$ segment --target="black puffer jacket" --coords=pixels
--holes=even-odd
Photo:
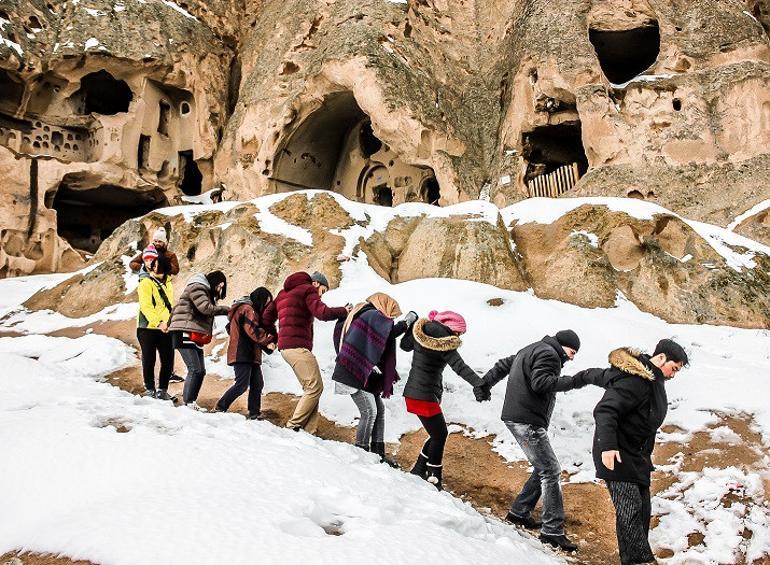
[[[484,381],[463,360],[457,350],[462,343],[459,337],[452,332],[449,328],[438,322],[425,319],[418,319],[407,334],[401,339],[401,348],[406,351],[413,351],[412,365],[403,395],[411,399],[441,402],[443,390],[442,372],[448,364],[454,372],[474,387],[482,385]]]
[[[566,391],[584,386],[586,382],[576,376],[560,376],[562,366],[568,359],[562,347],[554,337],[548,336],[525,347],[516,354],[498,361],[492,369],[484,376],[484,380],[488,385],[492,386],[507,376],[509,376],[501,419],[505,421],[529,424],[544,428],[548,427],[555,403],[556,392]]]
[[[648,356],[630,348],[623,348],[612,351],[609,356],[610,368],[602,370],[589,370],[588,382],[606,388],[606,392],[594,409],[594,417],[596,425],[593,446],[593,456],[597,477],[606,480],[632,482],[650,486],[650,472],[654,469],[651,459],[657,431],[662,424],[667,413],[667,397],[665,387],[665,379],[661,371],[650,362]],[[601,461],[602,451],[616,450],[620,452],[621,462],[616,461],[613,472],[606,468]]]

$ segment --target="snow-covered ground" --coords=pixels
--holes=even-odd
[[[720,421],[714,412],[751,414],[766,445],[770,443],[770,333],[762,330],[671,324],[641,311],[620,295],[613,309],[587,309],[473,282],[444,279],[424,279],[393,285],[375,274],[363,253],[342,264],[343,278],[340,287],[324,295],[329,306],[358,302],[377,290],[389,293],[399,301],[403,311],[458,310],[468,319],[468,329],[460,354],[482,375],[495,361],[548,334],[570,327],[580,335],[583,344],[574,362],[565,366],[565,373],[606,364],[607,354],[616,347],[633,346],[650,351],[659,339],[671,336],[688,349],[692,365],[667,384],[670,407],[667,423],[678,426],[677,433],[659,435],[661,440],[684,441],[692,434]],[[394,526],[381,514],[383,506],[404,507],[407,489],[421,487],[406,477],[393,477],[359,453],[303,436],[302,442],[264,423],[250,428],[237,416],[206,417],[157,405],[113,391],[105,394],[111,408],[102,416],[139,427],[141,434],[118,434],[89,430],[89,434],[107,434],[105,457],[114,458],[112,441],[139,450],[144,444],[154,460],[161,461],[168,472],[154,475],[119,457],[115,469],[137,469],[136,488],[146,487],[146,494],[133,496],[151,502],[156,490],[164,503],[190,493],[178,484],[193,480],[202,494],[173,507],[174,521],[193,513],[212,524],[212,542],[222,551],[230,545],[228,528],[241,528],[204,515],[217,511],[212,499],[222,496],[205,481],[216,477],[223,492],[240,505],[246,499],[233,493],[261,488],[273,473],[262,475],[247,438],[260,445],[257,452],[279,462],[268,467],[289,482],[302,482],[282,455],[287,449],[297,457],[320,457],[304,461],[308,468],[329,470],[329,475],[314,473],[312,487],[297,487],[303,515],[259,522],[279,539],[312,530],[323,543],[344,543],[366,534],[365,530]],[[753,533],[749,555],[770,553],[770,514],[762,496],[761,481],[767,471],[704,472],[700,477],[687,477],[674,463],[669,470],[680,477],[669,496],[656,502],[656,510],[664,515],[652,538],[655,544],[678,552],[668,563],[727,563],[724,539],[735,540],[747,529]],[[572,482],[593,481],[594,471],[590,452],[593,429],[592,409],[603,391],[591,387],[559,395],[551,427],[554,447]],[[495,450],[508,460],[521,460],[524,456],[500,420],[505,381],[493,390],[492,402],[476,403],[469,386],[447,369],[443,407],[448,419],[470,435],[491,437]],[[335,232],[346,238],[345,254],[350,254],[359,237],[384,228],[392,216],[471,214],[479,221],[496,222],[498,210],[487,202],[467,202],[447,209],[418,204],[387,208],[355,204],[332,194],[354,219],[368,222]],[[533,199],[502,210],[503,220],[548,223],[582,204],[604,205],[642,218],[669,211],[648,203],[619,199],[559,199],[544,206]],[[343,425],[354,425],[357,412],[349,397],[335,395],[328,379],[334,365],[331,323],[316,323],[315,350],[328,385],[320,402],[323,415]],[[329,501],[357,495],[348,483],[372,472],[383,482],[386,502],[364,512],[359,498],[339,510],[350,532],[336,539],[325,535],[319,525],[327,519]],[[751,268],[753,254],[769,252],[766,247],[721,228],[688,221],[736,269]],[[400,394],[408,373],[410,356],[400,351],[397,365],[402,378],[393,397],[387,401],[386,441],[397,441],[402,434],[420,428],[417,418],[407,413]],[[28,314],[18,310],[12,318],[16,332],[43,333],[64,324],[86,325],[51,313]],[[266,392],[301,392],[290,369],[276,353],[265,360]],[[310,246],[311,234],[274,217],[267,208],[285,194],[255,199],[260,222]],[[720,493],[731,492],[736,481],[750,489],[755,505],[722,506]],[[18,377],[6,372],[1,387],[20,386],[17,396],[36,395],[33,387],[25,393]],[[209,371],[231,377],[232,371],[216,355],[208,361]],[[164,210],[169,214],[183,212],[188,220],[211,206],[195,206]],[[429,536],[446,536],[451,547],[460,519]],[[686,551],[688,533],[704,533],[705,544]],[[251,460],[250,480],[241,485],[237,468]],[[11,284],[17,297],[27,296],[13,280],[0,282],[0,297]],[[514,542],[500,542],[496,532],[488,535],[506,551],[523,551]],[[71,401],[93,416],[95,409],[86,397]],[[391,519],[395,523],[415,516],[409,506]],[[37,427],[34,411],[12,415]],[[415,523],[389,540],[429,526]],[[334,555],[354,556],[358,546],[352,544]],[[262,501],[252,506],[253,520],[261,520]],[[364,528],[360,514],[378,513]],[[112,315],[135,315],[130,307],[122,307]],[[474,540],[467,555],[484,552]],[[225,210],[236,204],[227,201],[212,207]],[[209,459],[221,459],[229,463],[215,468]],[[502,298],[502,306],[489,306],[488,299]],[[188,470],[203,467],[203,479]],[[80,412],[71,414],[74,420],[88,419]],[[126,484],[135,485],[136,477],[126,475]],[[736,251],[725,243],[748,249]],[[13,306],[7,298],[0,308]]]
[[[0,521],[0,554],[19,548],[120,565],[183,563],[187,564],[306,563],[557,563],[561,560],[542,551],[536,543],[499,522],[481,516],[467,504],[413,476],[392,469],[351,445],[323,440],[231,414],[205,414],[129,394],[97,380],[105,374],[136,361],[132,350],[117,340],[92,334],[76,339],[31,335],[0,339],[0,443],[3,447],[3,464],[0,473],[0,498],[9,518]]]

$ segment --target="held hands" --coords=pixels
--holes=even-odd
[[[622,462],[619,450],[610,450],[608,451],[603,451],[601,455],[602,463],[608,470],[613,471],[615,466],[615,460],[620,463]]]
[[[266,346],[267,348],[268,349],[272,351],[275,351],[276,347],[276,344],[274,343],[270,343]]]
[[[164,321],[160,323],[158,327],[162,332],[167,333],[168,331],[168,323]]]
[[[473,387],[473,391],[477,402],[491,401],[491,391],[489,387],[486,383]]]
[[[411,311],[404,316],[404,320],[408,326],[410,326],[416,322],[418,318],[417,312]]]

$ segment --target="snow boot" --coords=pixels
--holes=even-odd
[[[174,401],[176,397],[169,394],[166,390],[162,389],[160,389],[155,393],[155,398],[158,399],[166,401]]]
[[[510,512],[506,515],[506,521],[507,521],[515,525],[521,526],[527,529],[536,530],[540,529],[542,526],[542,522],[536,520],[529,516],[525,518],[520,517]]]
[[[578,550],[578,546],[571,541],[563,534],[559,535],[545,534],[541,533],[539,538],[541,542],[548,544],[558,549],[568,552],[573,552]]]
[[[421,451],[416,462],[413,467],[410,471],[411,474],[416,475],[424,479],[426,479],[428,457]]]
[[[442,482],[442,465],[434,465],[427,462],[427,476],[426,480],[431,484],[436,487],[438,491],[443,491]]]
[[[371,451],[379,456],[381,462],[386,464],[393,468],[399,468],[397,463],[387,457],[385,449],[385,442],[373,442],[371,445]]]

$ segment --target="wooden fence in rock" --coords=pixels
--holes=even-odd
[[[551,173],[541,175],[529,181],[527,185],[529,197],[550,197],[555,198],[565,193],[574,187],[580,177],[577,162],[560,167]]]

